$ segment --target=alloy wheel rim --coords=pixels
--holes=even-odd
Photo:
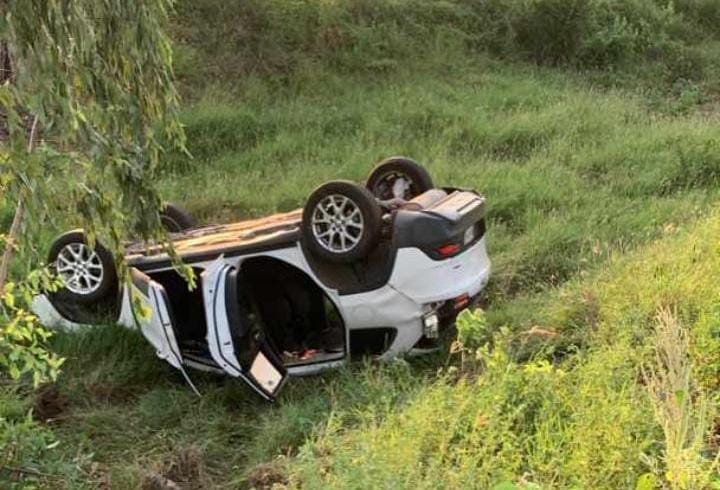
[[[104,269],[102,263],[98,254],[84,243],[71,243],[64,246],[59,253],[55,265],[57,273],[62,280],[65,288],[73,293],[84,296],[89,295],[95,292],[100,288],[104,275]]]
[[[315,207],[311,222],[313,235],[318,243],[326,250],[335,253],[345,253],[350,251],[358,245],[364,233],[364,220],[360,208],[354,201],[347,197],[339,194],[332,194],[322,199]]]

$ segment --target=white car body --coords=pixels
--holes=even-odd
[[[421,339],[436,337],[439,310],[457,305],[461,309],[486,286],[490,272],[490,262],[487,254],[484,223],[484,197],[467,191],[450,190],[430,200],[427,209],[416,207],[404,214],[402,210],[393,214],[394,234],[407,236],[389,238],[390,270],[376,274],[383,280],[354,291],[338,285],[338,280],[328,280],[336,271],[311,259],[300,238],[255,251],[249,250],[247,242],[261,236],[260,242],[271,242],[277,234],[289,233],[298,221],[293,213],[271,217],[268,226],[242,228],[244,249],[236,252],[207,245],[216,236],[213,227],[202,228],[185,241],[201,241],[203,254],[185,252],[179,244],[179,255],[198,273],[206,327],[205,337],[209,353],[206,359],[199,359],[183,352],[178,343],[179,322],[173,319],[171,301],[160,278],[174,269],[169,260],[139,267],[146,260],[142,253],[131,253],[126,257],[131,268],[133,287],[121,289],[117,322],[129,328],[138,328],[155,349],[158,356],[185,374],[184,366],[223,372],[246,381],[263,397],[272,400],[289,375],[308,375],[349,361],[356,333],[370,335],[374,330],[393,331],[382,351],[372,353],[382,359],[424,352],[418,345]],[[241,347],[237,345],[237,322],[228,311],[229,278],[258,257],[286,264],[309,277],[334,307],[342,322],[345,337],[343,351],[314,362],[285,366],[278,353],[264,340],[247,340],[253,344],[251,360],[239,361]],[[395,221],[425,219],[446,219],[449,214],[459,224],[463,215],[458,206],[468,207],[474,221],[462,231],[457,254],[439,259],[422,246],[412,246],[413,239],[422,242],[431,231],[412,232],[413,224],[395,226]],[[80,325],[61,312],[47,295],[36,297],[33,309],[45,325],[76,328]],[[441,205],[456,206],[441,217],[430,215]],[[217,234],[227,233],[227,228],[218,227]],[[462,201],[457,205],[452,203],[453,199]]]

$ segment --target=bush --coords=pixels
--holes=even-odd
[[[516,35],[515,41],[521,51],[533,61],[540,64],[558,64],[574,60],[583,40],[587,35],[590,18],[590,0],[526,0],[524,8],[519,10],[520,15],[513,22]]]
[[[677,79],[688,71],[697,72],[696,59],[690,49],[700,38],[717,37],[717,26],[720,21],[720,4],[714,0],[681,0],[675,10],[675,3],[652,0],[451,0],[428,2],[419,0],[324,2],[301,0],[290,3],[281,0],[220,2],[216,0],[180,1],[176,37],[182,40],[180,72],[183,78],[197,84],[205,84],[209,76],[234,82],[247,74],[260,73],[287,82],[292,74],[321,64],[339,71],[387,72],[408,61],[468,55],[464,47],[508,58],[523,59],[542,64],[600,68],[644,60],[666,61]]]
[[[720,3],[716,0],[675,0],[673,4],[677,11],[682,14],[687,22],[701,28],[698,30],[693,30],[692,35],[696,36],[704,34],[713,37],[718,38],[720,34],[718,27],[720,24]]]
[[[666,45],[665,52],[663,56],[664,72],[664,78],[670,83],[676,85],[685,85],[689,82],[694,81],[701,80],[705,73],[705,67],[709,64],[702,49],[692,46],[685,46],[684,44],[676,42],[671,42]]]
[[[586,67],[606,67],[644,57],[656,50],[661,50],[666,41],[673,17],[673,10],[668,7],[661,7],[651,0],[524,0],[525,4],[513,22],[516,35],[515,42],[522,53],[538,64],[553,64],[566,63]]]

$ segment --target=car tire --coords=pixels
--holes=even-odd
[[[171,203],[167,203],[160,212],[160,217],[162,225],[168,232],[173,233],[181,232],[196,227],[196,222],[192,215],[178,206]]]
[[[97,240],[94,249],[90,248],[85,233],[80,230],[74,230],[60,236],[53,242],[48,255],[48,262],[51,268],[63,281],[64,285],[52,294],[53,299],[83,305],[95,303],[108,297],[117,291],[118,283],[117,273],[112,254]]]
[[[331,181],[320,186],[310,196],[303,210],[302,231],[303,241],[313,254],[331,262],[346,263],[363,259],[376,247],[380,239],[380,231],[382,223],[382,212],[374,196],[364,187],[349,181]]]
[[[403,157],[390,157],[380,162],[373,168],[366,182],[366,187],[377,199],[384,200],[399,198],[409,200],[433,188],[433,181],[428,171],[420,164],[410,159]],[[395,185],[399,178],[405,179],[405,186],[400,195],[396,192]]]

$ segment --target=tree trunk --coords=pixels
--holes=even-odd
[[[1,84],[7,81],[12,81],[13,75],[13,70],[11,56],[10,52],[9,47],[6,41],[2,41],[0,44],[0,84]]]

